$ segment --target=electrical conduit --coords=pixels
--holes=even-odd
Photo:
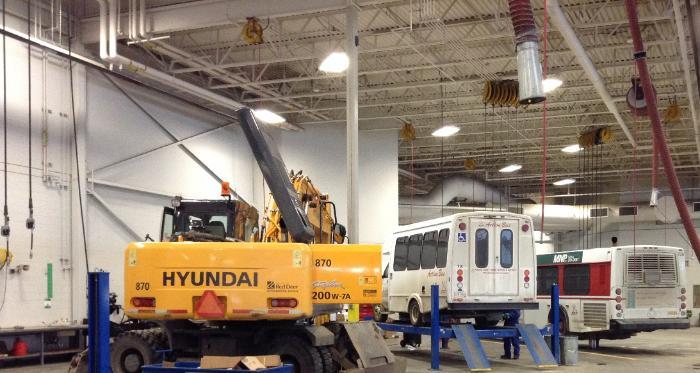
[[[656,103],[656,93],[653,88],[650,76],[646,62],[646,54],[641,36],[637,12],[637,5],[635,0],[625,0],[625,5],[629,21],[630,32],[632,37],[634,49],[634,55],[648,110],[649,117],[651,121],[655,145],[661,158],[674,200],[695,255],[700,261],[700,239],[696,231],[681,190],[679,181],[675,171],[662,127]]]

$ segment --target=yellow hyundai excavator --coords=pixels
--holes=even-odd
[[[348,303],[381,303],[381,247],[377,245],[342,245],[344,231],[331,216],[332,204],[301,173],[289,175],[276,148],[256,122],[249,108],[238,111],[242,128],[274,198],[262,232],[257,231],[257,212],[244,202],[230,198],[220,201],[196,201],[176,199],[163,215],[161,242],[138,242],[129,244],[124,253],[124,312],[129,319],[149,327],[124,331],[115,337],[111,350],[111,368],[114,373],[139,372],[142,365],[158,361],[158,350],[168,350],[171,358],[187,358],[215,355],[221,356],[275,354],[294,366],[297,373],[326,373],[355,369],[359,372],[398,372],[404,370],[387,347],[378,328],[370,321],[354,323],[329,322],[318,326],[313,319]],[[244,242],[241,238],[253,236],[264,242]]]
[[[329,198],[327,194],[323,195],[307,176],[303,175],[302,171],[295,173],[291,170],[290,177],[292,185],[299,197],[302,209],[306,212],[310,223],[314,231],[314,243],[335,243],[340,244],[344,242],[346,233],[345,227],[338,223],[335,205]],[[279,209],[272,194],[270,192],[264,215],[265,226],[262,235],[262,242],[294,242],[293,238],[288,233]]]

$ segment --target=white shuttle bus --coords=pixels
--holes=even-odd
[[[597,347],[599,339],[627,339],[639,332],[646,332],[662,329],[688,329],[685,266],[685,257],[683,248],[665,246],[637,245],[602,248],[537,255],[538,268],[537,289],[539,301],[543,303],[538,311],[525,312],[525,321],[542,326],[548,322],[550,309],[549,302],[552,283],[558,283],[560,288],[561,328],[563,332],[589,339],[592,347]]]
[[[430,290],[432,284],[440,285],[440,311],[453,319],[475,318],[478,326],[493,326],[501,319],[503,311],[513,309],[534,309],[538,307],[536,296],[536,262],[531,217],[505,212],[482,212],[462,213],[399,227],[383,246],[384,264],[385,268],[383,275],[384,286],[383,303],[374,313],[377,320],[385,320],[389,313],[398,313],[400,317],[414,325],[420,325],[429,319],[428,315],[431,311]]]

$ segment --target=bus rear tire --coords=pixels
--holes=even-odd
[[[423,316],[421,312],[417,301],[415,299],[410,301],[408,309],[409,319],[411,325],[416,326],[423,326],[424,324]]]

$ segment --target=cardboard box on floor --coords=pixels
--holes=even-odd
[[[266,368],[277,367],[282,365],[279,355],[262,355],[260,356],[235,356],[231,357],[227,356],[204,356],[200,362],[200,368],[213,369],[224,369],[240,367],[246,368],[250,370],[257,370]]]

